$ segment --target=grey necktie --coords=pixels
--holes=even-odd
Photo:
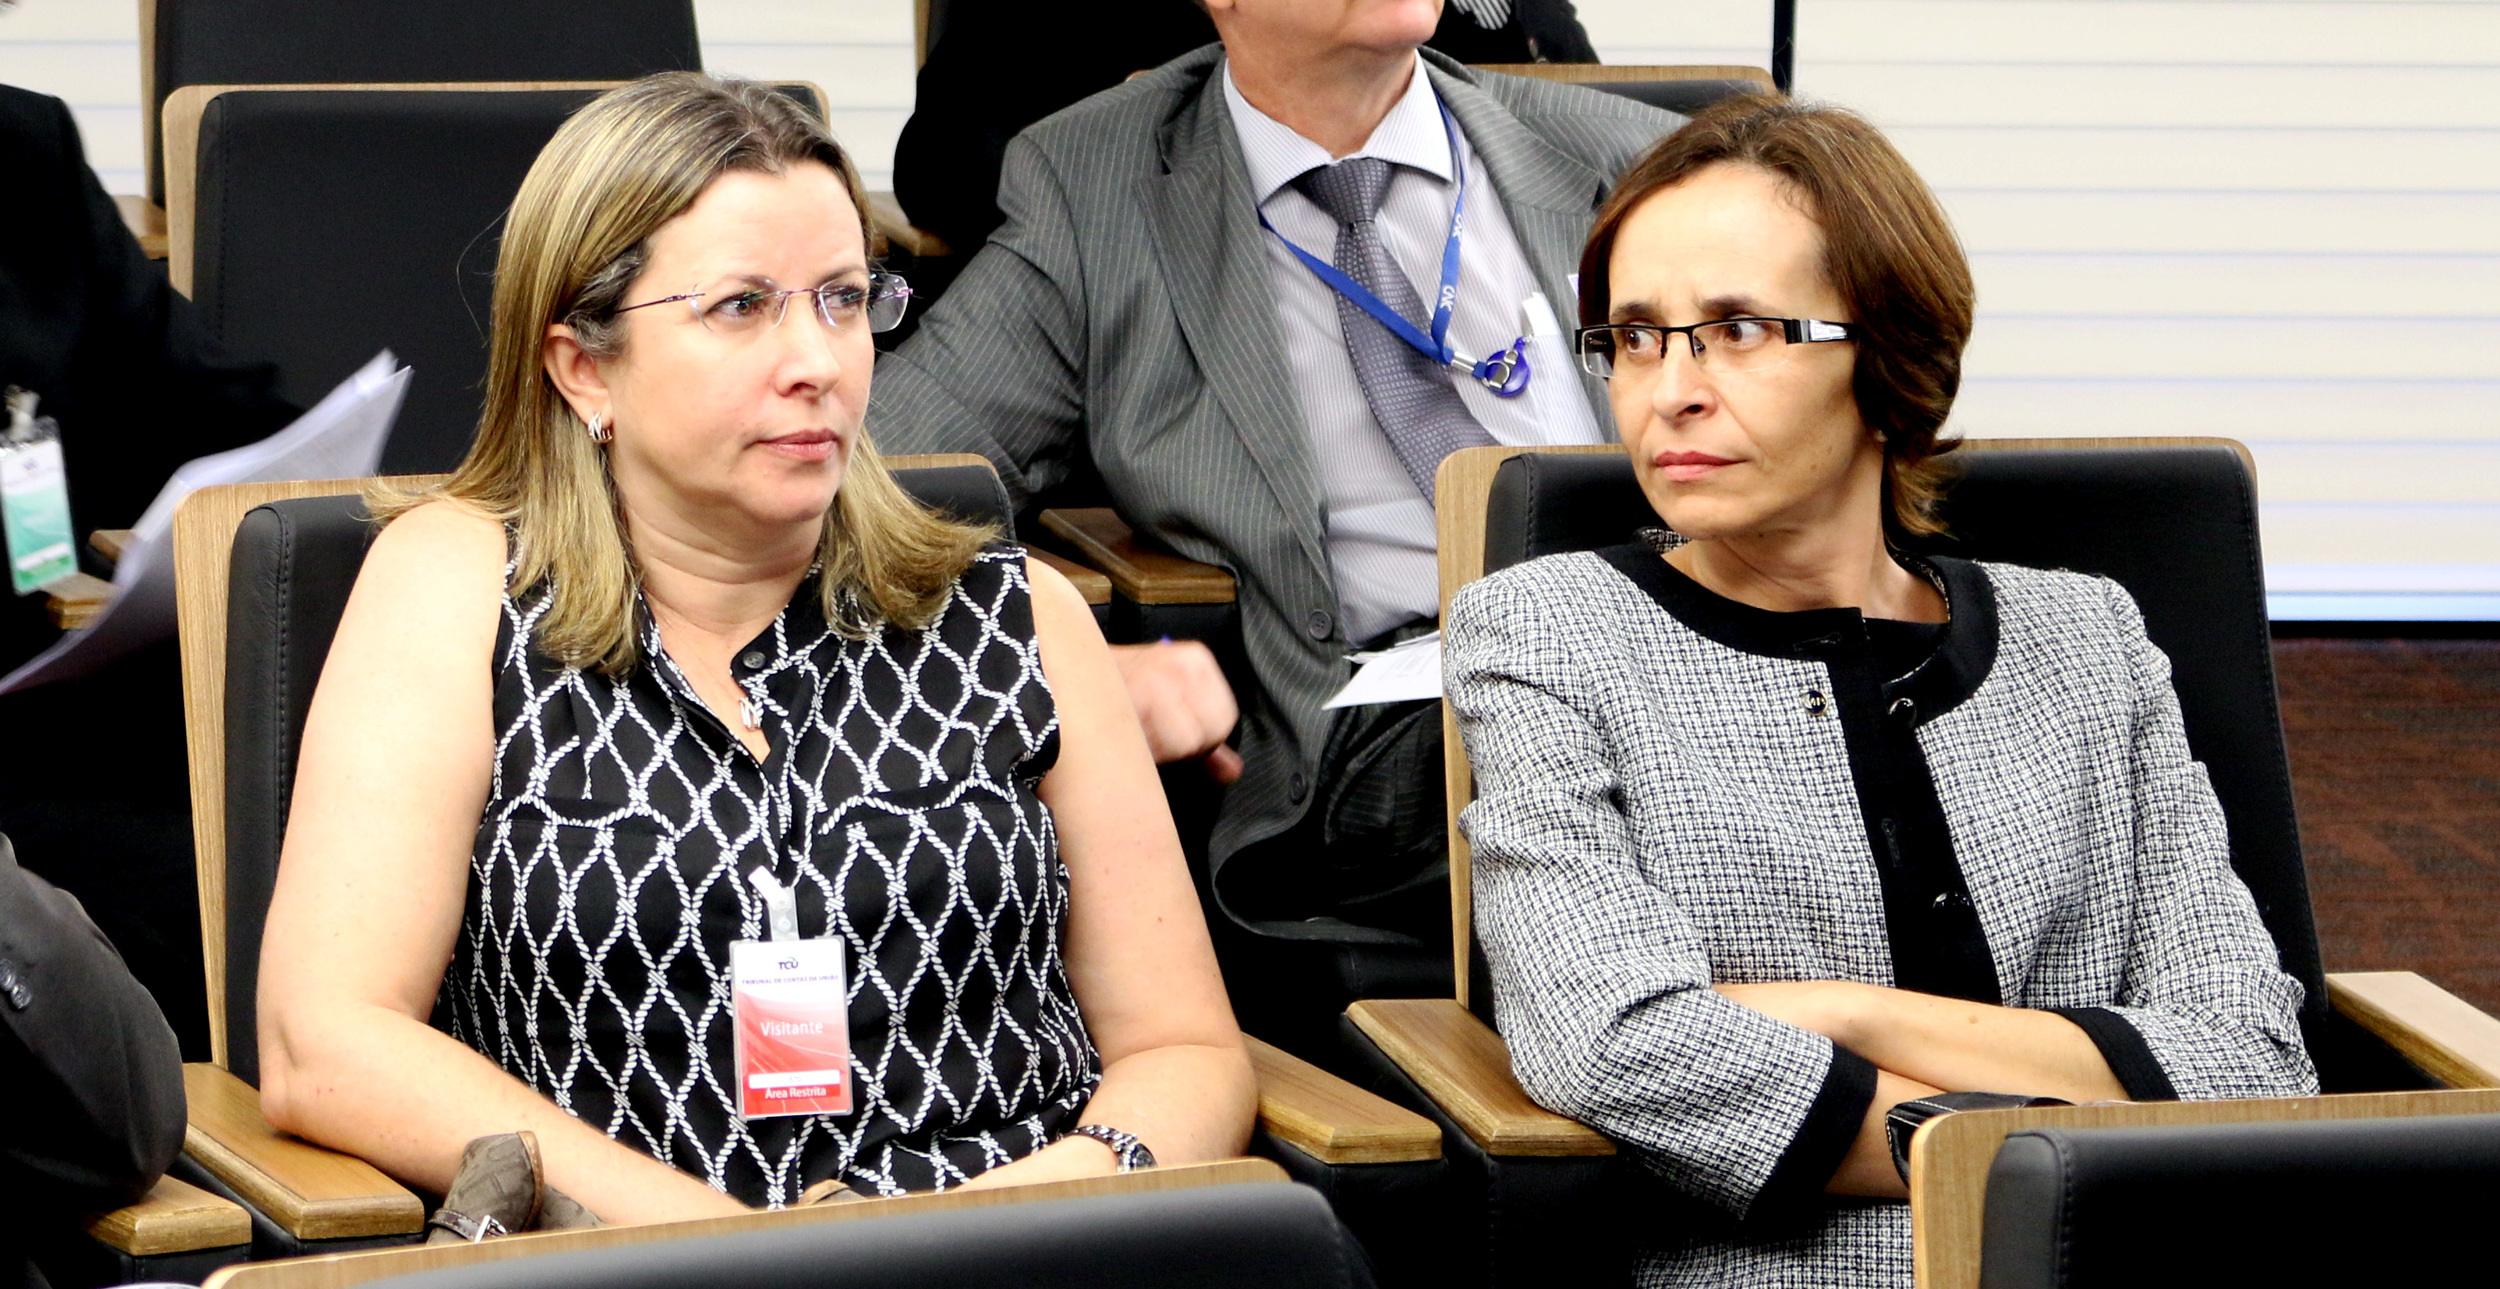
[[[1450,370],[1422,355],[1341,293],[1335,304],[1357,379],[1375,419],[1409,475],[1428,501],[1434,498],[1434,474],[1443,457],[1460,448],[1493,444],[1494,440],[1469,413],[1451,381]],[[1375,220],[1392,175],[1392,163],[1378,158],[1358,157],[1308,171],[1292,181],[1296,188],[1340,224],[1333,265],[1422,330],[1429,331],[1420,297],[1381,241]]]

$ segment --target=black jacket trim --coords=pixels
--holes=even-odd
[[[2101,1007],[2047,1008],[2075,1024],[2089,1036],[2132,1101],[2171,1101],[2179,1099],[2171,1080],[2140,1033],[2128,1020],[2116,1013]]]
[[[1859,1136],[1877,1090],[1877,1067],[1855,1052],[1834,1043],[1832,1060],[1821,1088],[1797,1132],[1745,1214],[1746,1223],[1777,1222],[1822,1210],[1826,1187]]]
[[[1829,685],[1797,696],[1810,716],[1837,714],[1872,859],[1883,894],[1894,987],[1992,1004],[2003,1000],[1994,959],[1957,860],[1949,825],[1915,729],[1967,699],[1983,683],[1993,664],[1998,635],[1993,590],[1984,571],[1968,560],[1903,558],[1904,565],[1931,578],[1947,601],[1949,619],[1935,652],[1904,676],[1888,680],[1879,675],[1865,617],[1854,608],[1777,612],[1745,605],[1710,591],[1670,565],[1648,544],[1607,548],[1598,553],[1687,628],[1739,652],[1821,663]]]

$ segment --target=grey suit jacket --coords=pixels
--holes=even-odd
[[[1017,504],[1092,465],[1127,521],[1186,557],[1224,567],[1235,575],[1249,677],[1239,677],[1245,774],[1229,792],[1210,847],[1213,862],[1294,824],[1312,799],[1327,720],[1319,705],[1350,676],[1325,538],[1325,502],[1288,372],[1247,174],[1221,91],[1221,46],[1208,46],[1035,124],[1009,145],[999,194],[1006,221],[901,349],[878,363],[867,425],[884,452],[979,452],[994,460]],[[1620,170],[1682,118],[1621,98],[1575,87],[1472,71],[1425,50],[1427,72],[1488,169],[1522,249],[1549,298],[1564,301],[1594,212]]]

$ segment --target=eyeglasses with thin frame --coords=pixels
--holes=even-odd
[[[1712,370],[1749,372],[1770,369],[1788,360],[1797,345],[1853,340],[1856,336],[1853,324],[1806,319],[1735,317],[1682,326],[1622,322],[1578,329],[1575,336],[1583,370],[1601,378],[1650,376],[1663,366],[1671,336],[1685,336],[1695,361]]]
[[[757,286],[713,292],[689,292],[618,307],[617,314],[676,302],[687,302],[696,320],[709,332],[727,337],[747,338],[780,325],[794,296],[813,296],[817,316],[826,327],[841,331],[864,318],[871,332],[888,332],[901,322],[913,291],[898,273],[871,273],[867,287],[841,281],[812,288],[779,289]]]

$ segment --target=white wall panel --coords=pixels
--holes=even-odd
[[[1949,424],[1955,432],[1994,437],[2145,435],[2218,435],[2242,440],[2327,443],[2358,452],[2379,441],[2488,443],[2500,437],[2500,381],[2266,379],[2231,381],[2202,376],[2179,380],[2131,379],[2026,379],[1982,376],[1966,379]]]
[[[2367,130],[2147,128],[2127,129],[1971,125],[1901,127],[1887,133],[1932,185],[1940,189],[1977,188],[2211,191],[2500,192],[2500,131],[2467,129]]]
[[[2423,254],[2500,254],[2500,193],[2422,193],[2132,191],[2103,192],[1954,189],[1941,194],[1968,250],[1978,254],[2009,252],[2198,252],[2216,254],[2343,254],[2400,257]]]
[[[1799,0],[1798,32],[1801,88],[1807,61],[2140,64],[2486,65],[2500,47],[2500,9],[2485,3],[2310,3],[2303,0],[2222,0],[2216,3],[2188,3],[2177,0]]]
[[[1974,275],[1981,285],[1981,305],[1993,316],[2173,315],[2259,317],[2338,316],[2356,318],[2489,318],[2500,298],[2500,255],[2357,255],[2033,254],[1979,253],[1971,256]]]

